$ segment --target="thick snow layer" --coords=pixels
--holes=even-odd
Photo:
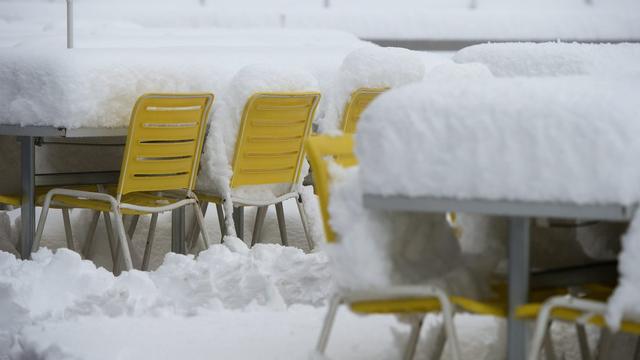
[[[635,99],[640,90],[640,77],[629,76],[625,78],[590,78],[586,77],[473,79],[435,83],[428,82],[407,86],[384,94],[366,110],[359,125],[355,150],[361,162],[362,183],[365,192],[386,195],[400,194],[410,196],[426,195],[443,197],[588,203],[611,203],[630,204],[640,201],[640,172],[635,164],[640,148],[638,137],[640,112]]]
[[[331,216],[331,225],[339,236],[338,242],[326,244],[325,249],[330,256],[334,275],[340,287],[361,290],[384,287],[390,285],[427,284],[436,285],[453,294],[475,297],[480,296],[480,289],[487,279],[476,278],[466,266],[461,254],[460,247],[443,213],[433,215],[410,213],[391,214],[369,210],[363,206],[358,168],[343,169],[336,165],[330,168],[333,180],[329,209]]]
[[[334,84],[330,87],[329,92],[326,96],[327,107],[324,116],[318,120],[319,132],[331,132],[340,129],[343,112],[352,92],[360,88],[391,88],[422,80],[425,72],[425,64],[415,52],[399,48],[366,47],[352,52],[346,56],[334,79]]]
[[[228,48],[224,46],[208,47],[188,47],[133,49],[49,49],[44,56],[40,50],[31,48],[4,50],[0,55],[0,108],[7,110],[0,113],[0,123],[27,125],[54,125],[72,128],[96,126],[115,127],[127,125],[132,106],[138,96],[146,92],[208,91],[221,95],[230,79],[243,67],[255,63],[264,63],[282,67],[301,68],[310,72],[319,79],[324,79],[335,71],[346,54],[355,46],[362,46],[362,42],[354,40],[351,46],[332,46],[269,47],[251,46]]]
[[[527,43],[503,43],[501,44],[486,44],[471,46],[463,49],[454,55],[453,60],[458,63],[480,63],[486,65],[495,76],[503,77],[524,76],[552,76],[591,75],[600,76],[616,74],[640,74],[640,44],[588,44],[566,43],[545,43],[541,44]]]

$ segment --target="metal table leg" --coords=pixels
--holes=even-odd
[[[518,306],[525,304],[528,300],[529,295],[530,247],[530,219],[522,217],[513,217],[509,219],[509,252],[508,269],[509,303],[507,356],[508,360],[524,360],[526,357],[526,345],[527,341],[526,326],[526,322],[515,319],[515,312]]]
[[[185,206],[180,208],[172,211],[172,232],[171,251],[175,253],[184,254],[186,253],[185,240],[184,242],[185,234]]]
[[[18,138],[21,143],[21,174],[22,192],[21,215],[21,245],[20,252],[23,259],[29,259],[32,251],[35,231],[35,138],[30,136],[20,136]]]
[[[232,216],[235,224],[236,234],[241,240],[244,240],[244,207],[240,206],[238,207],[234,207]]]

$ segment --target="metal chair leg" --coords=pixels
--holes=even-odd
[[[252,247],[257,243],[259,243],[264,222],[268,208],[268,206],[259,206],[257,209],[255,221],[252,235],[251,246]]]
[[[188,252],[192,252],[200,236],[200,227],[199,223],[196,219],[193,223],[189,231],[186,241]],[[201,202],[199,208],[204,218],[208,208],[208,202]],[[208,247],[203,247],[206,248]]]
[[[416,349],[418,341],[424,318],[424,314],[413,319],[411,326],[411,329],[408,342],[405,351],[403,358],[405,360],[412,360],[415,354]]]
[[[234,222],[236,232],[236,236],[242,240],[244,240],[244,207],[240,206],[235,207],[234,205],[233,209],[233,213],[232,215]]]
[[[288,246],[288,240],[286,230],[286,226],[284,213],[283,206],[282,202],[275,204],[276,210],[277,219],[280,233],[282,245],[284,246]]]
[[[60,210],[62,210],[62,214],[65,233],[66,240],[67,244],[67,248],[73,251],[76,251],[75,243],[74,243],[71,225],[70,220],[70,216],[68,208],[64,208]]]
[[[318,342],[316,346],[316,351],[321,354],[325,353],[329,338],[335,319],[337,311],[343,300],[341,296],[337,295],[332,298],[330,303],[328,311],[326,315]]]
[[[105,225],[108,240],[112,257],[113,271],[116,274],[118,266],[117,260],[118,256],[117,255],[118,250],[119,252],[118,246],[116,242],[113,230],[110,214],[109,212],[102,212],[103,218]]]
[[[226,234],[225,217],[224,212],[222,204],[216,204],[217,215],[220,229],[221,233],[221,240],[225,235]]]
[[[116,225],[118,232],[119,244],[120,250],[117,255],[122,254],[125,268],[128,271],[134,269],[133,264],[129,247],[130,243],[123,222],[122,217],[118,208],[114,208],[113,211],[115,214]]]
[[[302,195],[298,195],[297,201],[296,202],[301,219],[306,240],[307,240],[308,246],[309,251],[313,250],[314,246],[313,240],[312,239],[310,235],[307,218],[305,213],[303,204]]]
[[[158,215],[157,213],[152,213],[148,234],[147,237],[147,241],[145,246],[145,250],[141,267],[141,270],[146,271],[148,270],[151,251],[153,244],[155,236],[155,232],[157,223]]]
[[[140,216],[138,215],[133,215],[129,217],[131,218],[127,231],[127,232],[129,239],[133,239],[133,237],[135,233]]]
[[[584,324],[576,324],[576,333],[580,350],[582,360],[591,360],[592,356],[590,350],[587,336],[586,331]]]
[[[544,336],[543,344],[544,348],[545,355],[547,360],[557,360],[557,357],[555,349],[551,335],[551,325],[552,323],[550,322]]]
[[[446,336],[444,324],[438,327],[433,347],[432,346],[431,353],[429,359],[438,360],[442,358],[444,352],[444,348],[446,343]]]
[[[89,227],[85,238],[85,242],[82,250],[82,254],[85,259],[93,258],[93,245],[95,237],[95,234],[100,215],[100,212],[96,211],[92,211],[92,219],[90,223],[89,222]]]
[[[194,205],[193,203],[193,211],[194,211],[196,215],[196,219],[198,223],[202,237],[203,245],[204,249],[208,249],[210,246],[210,241],[208,235],[206,231],[204,220],[204,216],[200,208],[196,202]]]
[[[36,251],[39,249],[42,236],[44,228],[48,214],[52,198],[51,196],[46,196],[40,215],[33,245],[32,252]]]

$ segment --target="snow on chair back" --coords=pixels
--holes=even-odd
[[[336,238],[335,233],[330,225],[328,208],[329,198],[329,191],[330,181],[327,164],[327,157],[331,158],[338,164],[344,167],[354,166],[358,163],[353,151],[354,142],[353,135],[349,134],[340,137],[320,136],[316,136],[309,138],[306,142],[305,148],[313,173],[315,190],[319,198],[321,212],[326,236],[328,242],[335,242]]]
[[[231,182],[232,187],[247,185],[257,185],[283,183],[297,184],[302,167],[304,142],[310,133],[312,120],[320,97],[319,93],[310,92],[306,93],[256,93],[246,103],[242,117],[241,125],[236,144],[233,165],[233,176]]]
[[[213,94],[147,94],[139,98],[132,113],[118,189],[118,198],[125,194],[138,191],[157,191],[181,189],[193,190],[195,183],[209,112],[214,99]]]
[[[382,93],[388,90],[388,88],[360,88],[352,93],[348,103],[346,104],[342,119],[342,130],[346,133],[355,133],[356,129],[357,123],[362,113],[373,100]]]

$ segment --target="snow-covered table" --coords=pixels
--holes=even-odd
[[[640,202],[640,169],[637,165],[637,156],[640,152],[640,108],[634,98],[640,91],[640,77],[585,77],[533,79],[496,79],[491,77],[412,85],[385,93],[365,111],[359,125],[356,141],[356,152],[359,159],[365,206],[384,211],[457,212],[503,216],[509,218],[509,254],[508,277],[509,292],[508,355],[509,360],[524,359],[526,343],[525,324],[513,318],[514,309],[528,301],[529,289],[529,231],[531,219],[536,217],[620,221],[631,220]]]
[[[30,258],[35,232],[35,185],[62,185],[71,183],[78,184],[96,184],[117,183],[119,174],[112,172],[75,173],[50,175],[36,182],[35,159],[35,146],[43,138],[72,139],[85,138],[103,138],[126,137],[127,133],[127,128],[86,128],[68,129],[61,127],[37,126],[0,125],[0,135],[17,137],[21,144],[21,167],[20,171],[22,191],[21,218],[22,223],[21,236],[22,241],[20,252],[23,258]]]
[[[374,209],[388,211],[434,212],[432,213],[459,212],[509,217],[509,245],[508,282],[509,294],[508,341],[508,360],[524,359],[526,355],[526,323],[518,320],[514,317],[515,310],[520,306],[528,302],[529,292],[530,227],[531,219],[539,217],[573,219],[620,221],[630,221],[637,209],[637,205],[599,205],[543,202],[527,202],[484,200],[480,199],[472,200],[424,196],[418,197],[396,196],[387,196],[371,194],[365,194],[364,199],[365,206]]]

